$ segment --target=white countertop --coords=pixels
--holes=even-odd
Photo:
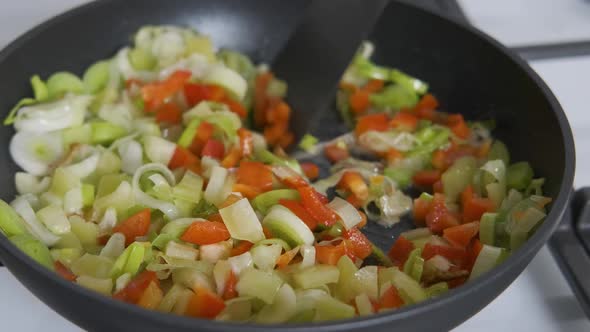
[[[454,330],[455,332],[488,331],[532,331],[555,332],[566,331],[573,332],[590,331],[590,322],[582,312],[572,292],[559,271],[549,251],[545,246],[518,279],[502,294],[479,313]],[[565,15],[563,11],[553,12],[550,5],[556,4],[553,0],[460,0],[465,11],[473,23],[509,45],[521,45],[529,42],[566,41],[590,38],[590,5],[588,1],[578,0],[560,0],[570,14]],[[557,60],[537,61],[531,64],[554,91],[566,111],[573,129],[576,142],[577,162],[576,187],[590,185],[590,173],[584,171],[590,168],[590,118],[587,114],[587,88],[590,84],[590,56]],[[80,331],[80,329],[59,316],[25,289],[5,268],[0,268],[0,320],[5,331],[32,331],[59,332]],[[88,1],[85,0],[23,0],[13,1],[5,0],[0,2],[0,48],[28,29],[48,18],[68,8]],[[536,1],[537,6],[531,5]]]

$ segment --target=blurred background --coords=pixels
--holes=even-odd
[[[464,23],[473,25],[495,38],[522,56],[546,82],[553,91],[562,105],[568,117],[574,133],[577,156],[575,187],[590,186],[590,144],[590,118],[587,99],[590,82],[590,1],[585,0],[409,0],[408,1]],[[590,322],[548,248],[543,248],[527,269],[508,289],[486,308],[453,331],[457,332],[478,331],[564,331],[573,332],[590,331]],[[33,331],[58,332],[81,331],[77,327],[62,318],[34,297],[4,269],[0,267],[0,318],[6,331]],[[34,26],[70,8],[88,2],[88,0],[2,0],[0,4],[0,48]],[[104,26],[105,35],[109,33],[109,26]]]

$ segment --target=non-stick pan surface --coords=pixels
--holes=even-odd
[[[241,331],[302,331],[306,328],[316,331],[386,331],[397,330],[438,331],[449,330],[480,310],[504,290],[522,271],[549,237],[561,218],[571,190],[574,172],[574,148],[572,134],[562,109],[547,87],[525,63],[483,33],[406,4],[391,2],[371,36],[376,45],[376,60],[380,63],[397,67],[428,82],[445,110],[462,113],[469,119],[496,119],[497,127],[494,134],[507,143],[515,160],[531,161],[537,174],[546,178],[545,192],[554,199],[545,222],[522,248],[509,257],[504,263],[482,277],[436,299],[395,311],[358,319],[320,324],[269,326],[223,323],[178,317],[145,310],[104,297],[70,283],[36,264],[10,244],[6,238],[0,235],[0,258],[15,276],[38,297],[63,316],[88,330],[105,331],[223,331],[233,329]],[[164,24],[187,25],[211,36],[217,45],[246,52],[256,60],[270,62],[287,38],[309,1],[235,0],[103,0],[80,7],[55,18],[26,33],[0,53],[0,110],[5,114],[18,99],[31,94],[27,78],[36,73],[44,77],[58,70],[68,70],[79,74],[91,63],[100,58],[110,57],[116,49],[126,44],[134,31],[145,24]],[[15,193],[13,175],[17,168],[9,157],[8,144],[13,130],[7,127],[0,130],[0,169],[3,175],[0,179],[0,198],[11,201]],[[390,245],[393,237],[411,225],[407,219],[388,231],[378,226],[368,227],[369,236],[384,248]],[[343,131],[335,112],[327,112],[326,118],[316,127],[324,139]],[[306,116],[303,108],[296,116]]]

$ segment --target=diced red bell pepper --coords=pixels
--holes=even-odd
[[[187,229],[180,238],[183,241],[195,244],[202,245],[212,244],[227,240],[230,238],[230,234],[225,224],[218,222],[211,222],[197,221],[192,224]]]
[[[398,112],[393,118],[390,123],[391,127],[399,130],[412,132],[416,130],[418,123],[419,119],[413,114],[408,112]]]
[[[352,229],[345,231],[343,235],[350,251],[354,256],[362,260],[369,256],[372,252],[372,244],[364,234],[359,230],[353,227]]]
[[[154,282],[159,286],[159,281],[155,272],[146,270],[139,274],[132,280],[121,290],[113,295],[113,298],[129,303],[136,304],[140,299],[144,292],[150,284],[150,283]]]
[[[453,114],[448,116],[447,121],[447,125],[451,130],[454,134],[460,138],[464,139],[468,138],[470,134],[470,130],[461,114]]]
[[[243,160],[240,164],[237,170],[237,182],[251,186],[261,191],[267,191],[272,189],[273,183],[273,178],[271,169],[267,166],[261,162],[247,161]]]
[[[233,168],[237,166],[239,162],[242,157],[241,149],[239,147],[235,146],[234,147],[230,149],[230,150],[221,161],[221,166],[225,168]]]
[[[383,80],[376,79],[372,79],[368,81],[362,89],[370,93],[375,93],[380,91],[383,89],[384,85],[385,84]]]
[[[440,194],[444,193],[443,185],[441,179],[433,184],[433,192],[436,193],[440,193]]]
[[[238,293],[236,288],[238,279],[231,269],[230,269],[223,292],[222,297],[225,300],[229,300],[234,298],[238,296]]]
[[[315,244],[316,256],[316,261],[321,264],[336,265],[341,257],[347,254],[347,249],[346,245],[343,241],[337,244],[323,245]]]
[[[188,105],[191,107],[196,105],[203,101],[213,101],[218,102],[222,101],[225,96],[225,92],[223,88],[219,86],[215,85],[210,85],[194,83],[188,83],[184,85],[184,92]]]
[[[113,228],[113,233],[122,233],[125,237],[125,242],[126,246],[134,242],[136,237],[143,236],[147,234],[150,226],[151,220],[151,213],[149,208],[147,208],[142,210],[134,215],[123,221]]]
[[[77,278],[75,274],[69,269],[59,261],[55,261],[54,264],[54,268],[57,274],[58,274],[65,279],[69,281],[75,281]]]
[[[472,239],[478,234],[479,230],[479,222],[472,222],[448,228],[443,231],[443,237],[448,241],[455,246],[464,248],[468,246]]]
[[[265,72],[257,75],[255,80],[254,99],[254,122],[257,127],[260,128],[264,127],[266,120],[266,112],[269,105],[269,101],[267,93],[267,89],[269,84],[275,76],[270,72]]]
[[[224,97],[221,101],[223,104],[227,105],[230,111],[236,114],[241,118],[245,118],[247,115],[247,109],[239,102],[232,99],[228,97]]]
[[[248,241],[240,241],[237,246],[233,247],[230,252],[230,257],[238,256],[244,253],[249,251],[252,247],[253,245],[254,244]]]
[[[347,148],[338,144],[327,144],[324,149],[324,153],[326,157],[329,161],[333,163],[337,163],[339,161],[344,160],[350,157],[350,156],[349,152]]]
[[[493,212],[495,209],[495,205],[494,201],[488,198],[481,198],[476,196],[473,191],[471,186],[468,186],[461,195],[461,199],[463,212],[462,216],[463,220],[463,223],[468,223],[474,221],[479,221],[484,213],[489,212]]]
[[[394,286],[390,286],[380,297],[378,305],[380,309],[391,309],[398,308],[403,306],[404,302],[397,290]]]
[[[396,266],[403,266],[408,258],[409,254],[414,248],[413,243],[402,236],[399,236],[389,251],[388,256],[393,261]]]
[[[319,168],[315,163],[309,162],[302,162],[300,165],[306,177],[312,181],[318,178],[319,176]]]
[[[224,145],[221,141],[211,138],[205,144],[202,150],[201,155],[202,157],[206,156],[219,160],[223,159],[223,158],[225,154],[225,149]]]
[[[386,113],[378,113],[376,114],[366,115],[358,118],[357,124],[355,128],[355,133],[357,137],[368,131],[387,131],[389,128],[389,119]]]
[[[183,167],[188,167],[192,165],[195,165],[200,163],[199,159],[189,151],[185,149],[180,146],[177,146],[173,155],[171,159],[168,164],[168,167],[172,170]]]
[[[470,244],[467,249],[466,252],[467,252],[465,261],[462,267],[468,271],[471,271],[476,260],[483,247],[482,243],[478,239],[474,239]]]
[[[389,148],[385,154],[385,158],[387,162],[388,165],[392,165],[397,161],[403,159],[404,156],[402,152],[394,148]]]
[[[366,183],[360,173],[353,171],[345,171],[337,185],[337,188],[347,191],[354,195],[358,199],[361,201],[367,200],[369,196],[369,189]]]
[[[245,128],[241,127],[243,128],[238,129],[238,133],[239,141],[241,152],[243,157],[247,157],[251,156],[254,150],[253,141],[253,137],[251,132]]]
[[[423,170],[415,173],[412,178],[414,184],[418,185],[419,186],[427,187],[431,186],[435,183],[440,180],[441,176],[441,172],[438,170]]]
[[[141,90],[142,97],[144,101],[145,109],[148,112],[156,111],[164,102],[178,92],[182,90],[185,83],[192,75],[192,72],[180,70],[175,72],[165,80],[144,85]]]
[[[184,315],[194,317],[212,319],[216,317],[225,307],[225,303],[223,299],[215,293],[205,288],[202,287],[197,289],[194,294],[189,301]]]
[[[233,192],[238,192],[240,193],[245,197],[251,200],[262,193],[258,188],[248,185],[240,183],[235,183],[232,188]]]
[[[432,203],[432,206],[425,218],[426,224],[432,232],[440,234],[444,229],[458,225],[460,224],[456,217],[449,212],[445,204],[445,197],[443,194],[435,193]]]
[[[427,215],[431,209],[432,205],[432,200],[427,199],[423,198],[416,198],[414,201],[413,213],[413,217],[414,223],[418,226],[424,226]]]
[[[201,155],[203,147],[204,147],[208,140],[212,138],[215,128],[212,124],[206,121],[202,121],[199,125],[191,143],[189,150],[196,155]]]
[[[182,119],[182,112],[180,108],[177,104],[173,103],[164,103],[156,112],[156,123],[162,123],[177,124],[181,123]]]
[[[292,212],[308,226],[312,231],[316,229],[318,222],[303,206],[299,201],[293,200],[281,199],[278,203],[288,208]]]
[[[289,265],[290,262],[294,259],[298,252],[296,248],[286,251],[286,252],[279,256],[276,262],[277,267],[280,269],[285,267]]]
[[[348,100],[353,113],[358,115],[366,112],[370,106],[370,98],[369,100],[370,93],[362,88],[351,93]]]
[[[310,186],[304,186],[297,189],[300,193],[301,199],[302,204],[307,211],[321,224],[327,226],[332,225],[338,221],[338,217],[334,211],[325,206],[317,192]]]
[[[441,256],[449,260],[454,264],[462,264],[467,257],[467,253],[465,249],[457,247],[442,245],[435,245],[428,243],[426,243],[422,251],[422,258],[428,260],[432,258],[437,255]]]

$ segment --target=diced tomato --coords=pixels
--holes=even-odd
[[[188,227],[188,228],[181,237],[181,240],[191,243],[200,245],[204,245],[216,243],[230,239],[230,234],[225,224],[218,222],[210,222],[196,221]]]
[[[351,109],[354,114],[362,114],[366,112],[370,106],[369,92],[361,89],[362,90],[357,90],[352,93],[349,97],[349,102]]]
[[[403,153],[398,150],[394,148],[390,148],[385,154],[385,158],[387,162],[388,165],[392,165],[393,164],[397,161],[403,159]]]
[[[156,123],[160,123],[179,124],[182,120],[182,112],[180,108],[177,104],[173,103],[165,103],[156,111]]]
[[[253,137],[251,132],[245,128],[242,127],[237,131],[239,139],[241,151],[243,157],[248,157],[252,155],[254,149],[253,142]]]
[[[370,93],[374,93],[378,92],[382,90],[384,86],[384,82],[383,80],[375,79],[370,79],[362,89]]]
[[[196,291],[189,301],[186,310],[185,314],[188,316],[202,318],[212,319],[216,317],[225,307],[225,303],[223,299],[219,296],[213,292],[205,288],[201,287],[201,288],[196,289]]]
[[[399,236],[389,251],[388,255],[392,260],[396,266],[403,266],[408,258],[409,254],[414,248],[413,243],[402,236]]]
[[[431,209],[432,205],[432,200],[421,198],[417,198],[414,200],[413,215],[413,219],[414,223],[418,226],[424,226],[425,224],[426,216]]]
[[[221,141],[214,139],[209,139],[205,144],[201,153],[201,156],[207,156],[215,159],[220,160],[224,157],[225,152],[225,148],[223,143]]]
[[[74,273],[59,261],[55,261],[54,264],[54,268],[57,274],[69,281],[75,281],[77,277]]]
[[[422,258],[428,260],[437,255],[444,257],[450,261],[455,264],[462,264],[465,260],[467,256],[467,253],[465,249],[451,246],[441,245],[435,245],[428,243],[426,243],[422,251]]]
[[[230,257],[237,256],[238,256],[248,251],[252,248],[253,245],[254,244],[248,241],[240,241],[237,246],[233,247],[230,252]]]
[[[439,104],[438,100],[431,94],[425,94],[414,108],[414,111],[418,117],[425,119],[431,120],[434,118],[435,110],[438,108]]]
[[[400,130],[412,132],[416,130],[418,123],[418,118],[413,114],[406,112],[398,112],[393,118],[389,124],[394,128]]]
[[[358,198],[359,200],[364,201],[368,199],[369,195],[369,189],[366,183],[363,178],[358,172],[352,171],[346,171],[342,176],[338,184],[337,183],[337,188],[348,191]]]
[[[269,84],[272,80],[274,76],[271,72],[265,72],[257,75],[255,80],[254,99],[254,122],[257,127],[261,128],[265,125],[266,119],[266,111],[269,106],[269,103],[267,93],[267,89]]]
[[[298,250],[299,249],[295,248],[294,249],[287,251],[281,255],[279,257],[276,262],[276,264],[278,268],[283,268],[287,266],[295,257],[297,254]]]
[[[433,200],[433,205],[428,213],[425,218],[426,224],[432,232],[437,233],[441,233],[444,229],[458,225],[460,224],[456,217],[451,214],[448,210],[445,204],[445,197],[443,194],[435,193]]]
[[[357,124],[355,129],[355,133],[357,137],[361,136],[364,133],[368,131],[387,131],[389,128],[389,119],[386,113],[378,113],[376,114],[366,115],[358,118]]]
[[[225,168],[234,168],[239,162],[242,157],[241,149],[238,147],[233,147],[225,156],[222,160],[221,162],[221,166]]]
[[[318,178],[319,176],[319,168],[315,163],[309,162],[302,162],[300,165],[306,177],[312,181]]]
[[[321,198],[317,194],[316,190],[309,186],[299,187],[298,190],[300,194],[302,204],[307,211],[321,224],[327,226],[332,225],[338,221],[338,217],[334,211],[325,206],[325,203],[322,203]]]
[[[414,183],[415,184],[419,186],[431,186],[435,183],[440,180],[441,176],[441,172],[438,170],[423,170],[415,173],[412,179]]]
[[[316,229],[318,222],[303,206],[299,201],[293,200],[281,199],[278,203],[288,208],[292,212],[308,226],[312,231]]]
[[[199,124],[195,136],[192,141],[189,150],[196,155],[201,155],[203,148],[207,142],[213,135],[215,129],[213,125],[206,121],[204,121]]]
[[[139,274],[132,280],[121,290],[113,295],[113,298],[129,303],[137,303],[140,299],[144,292],[153,281],[159,286],[159,281],[155,272],[146,270]]]
[[[180,146],[177,146],[173,155],[171,159],[168,164],[168,167],[172,170],[183,167],[187,167],[191,165],[200,164],[198,158],[189,151],[185,149]]]
[[[273,183],[273,178],[271,169],[267,166],[261,162],[247,161],[243,160],[240,164],[236,172],[237,176],[237,182],[239,183],[248,185],[258,189],[258,190],[263,192],[272,189]]]
[[[144,291],[137,303],[138,306],[148,309],[152,310],[156,309],[161,302],[163,298],[163,292],[159,285],[159,282],[151,281],[147,288]]]
[[[317,244],[315,245],[316,253],[316,262],[321,264],[336,265],[341,257],[347,254],[347,250],[346,246],[344,242],[340,242],[339,244],[321,245]]]
[[[225,96],[225,92],[223,88],[219,86],[215,85],[211,85],[192,83],[188,83],[184,85],[184,92],[188,105],[191,107],[196,105],[203,101],[212,101],[219,102],[223,100]]]
[[[378,304],[380,309],[390,309],[397,308],[401,307],[404,303],[403,299],[402,299],[397,290],[394,286],[390,286],[381,296]]]
[[[454,134],[460,138],[464,139],[468,138],[470,134],[470,130],[461,114],[453,114],[448,116],[447,121],[447,125],[451,130]]]
[[[192,75],[192,72],[180,70],[175,72],[165,80],[144,85],[141,90],[142,97],[144,101],[145,109],[148,112],[156,111],[164,102],[178,92],[182,90],[185,83]]]
[[[223,292],[222,298],[225,300],[229,300],[234,298],[238,296],[238,293],[236,289],[237,282],[238,280],[236,276],[233,272],[234,271],[230,270],[226,282]]]
[[[324,153],[326,157],[330,162],[335,163],[339,161],[344,160],[350,157],[349,151],[346,147],[336,143],[337,144],[330,144],[326,145],[324,149]]]
[[[479,222],[472,222],[448,228],[443,231],[443,237],[452,244],[458,247],[465,248],[478,233],[479,231]]]
[[[235,192],[239,192],[240,193],[245,197],[249,199],[253,199],[257,196],[261,194],[263,192],[258,188],[253,186],[240,183],[235,183],[233,186],[232,190]]]
[[[125,236],[125,240],[126,245],[128,245],[135,241],[135,237],[143,236],[147,234],[150,226],[151,220],[151,213],[149,208],[147,208],[142,210],[134,215],[123,221],[113,228],[113,233],[121,233]]]
[[[346,240],[349,249],[353,255],[360,259],[364,259],[369,256],[372,252],[372,244],[364,234],[360,230],[353,228],[344,232],[343,236]]]
[[[495,209],[495,205],[494,201],[488,198],[482,198],[478,197],[474,194],[471,186],[468,186],[461,195],[461,199],[463,212],[463,223],[468,223],[474,221],[479,221],[484,213],[489,212],[493,212]]]

